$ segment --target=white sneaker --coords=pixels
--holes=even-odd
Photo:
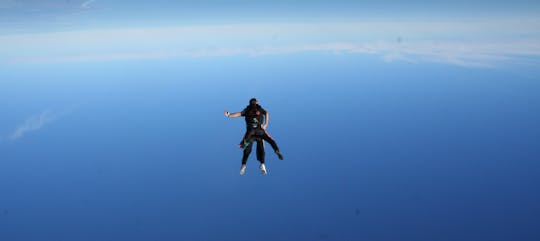
[[[266,168],[264,164],[261,164],[260,167],[261,172],[264,176],[265,174],[266,176],[267,172]]]
[[[246,166],[244,163],[241,167],[240,171],[240,175],[244,175],[246,170]]]

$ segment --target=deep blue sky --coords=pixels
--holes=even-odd
[[[309,2],[263,4],[217,1],[173,3],[164,1],[148,3],[95,2],[76,1],[0,1],[0,17],[3,21],[0,37],[0,240],[94,240],[419,240],[540,240],[540,199],[540,133],[539,22],[536,12],[537,2],[477,2],[466,8],[465,1],[441,4],[416,1],[406,5],[389,1],[373,3]],[[269,129],[286,157],[280,162],[267,145],[267,176],[260,175],[254,155],[250,159],[246,176],[239,176],[241,150],[236,147],[244,131],[243,119],[226,119],[223,110],[240,111],[253,96],[272,114]],[[387,14],[391,8],[399,9],[399,17]],[[381,13],[358,17],[357,12]]]

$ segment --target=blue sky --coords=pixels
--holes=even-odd
[[[454,1],[450,2],[414,1],[405,3],[398,1],[274,1],[266,3],[251,1],[22,1],[0,0],[0,187],[0,240],[415,240],[540,240],[539,189],[540,107],[540,3],[533,1]],[[255,157],[251,155],[246,176],[238,175],[242,151],[236,147],[244,131],[243,119],[226,119],[222,111],[239,111],[255,96],[271,114],[269,129],[286,157],[280,162],[267,145],[267,176],[260,175]]]
[[[139,1],[75,1],[26,1],[4,0],[0,4],[1,17],[3,26],[15,31],[22,31],[29,28],[35,31],[46,31],[50,29],[70,30],[82,28],[161,26],[173,26],[191,24],[214,24],[256,22],[318,22],[322,20],[332,21],[371,20],[397,20],[448,19],[452,20],[479,17],[521,16],[536,17],[540,7],[535,1],[516,1],[510,4],[504,1],[454,1],[450,2],[414,1],[405,3],[398,1],[293,1],[273,1],[269,3],[254,1],[156,1],[149,2]],[[35,27],[27,26],[31,22]]]

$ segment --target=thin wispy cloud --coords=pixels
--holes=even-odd
[[[59,118],[60,113],[56,113],[49,110],[43,110],[40,114],[32,116],[28,118],[18,127],[16,129],[9,137],[10,140],[16,140],[20,139],[30,132],[34,132],[38,131],[47,125],[53,122]]]
[[[12,33],[41,32],[45,29],[55,29],[59,31],[66,28],[71,29],[79,24],[85,23],[77,18],[81,14],[90,12],[97,9],[92,6],[95,0],[29,0],[25,1],[19,0],[0,0],[0,34],[5,33]]]
[[[83,2],[81,6],[81,7],[86,9],[89,8],[90,8],[90,4],[94,3],[96,1],[94,0],[89,0],[84,2]]]
[[[519,60],[521,56],[540,56],[540,18],[519,19],[515,18],[505,19],[494,18],[474,21],[436,22],[415,22],[409,23],[393,22],[339,23],[304,24],[257,24],[173,27],[169,28],[144,28],[78,31],[53,33],[0,36],[0,51],[6,54],[0,57],[0,62],[11,63],[38,63],[159,59],[181,57],[206,57],[247,55],[252,56],[259,56],[308,52],[324,52],[354,54],[368,54],[380,56],[386,62],[402,61],[415,62],[438,62],[456,65],[475,67],[491,66],[509,61]]]
[[[469,67],[492,67],[506,62],[519,60],[521,56],[540,56],[540,43],[535,42],[518,44],[504,43],[494,43],[487,46],[481,43],[458,44],[450,42],[432,42],[412,43],[396,48],[392,42],[369,42],[367,43],[335,43],[304,45],[264,46],[243,48],[239,47],[225,48],[206,48],[183,50],[175,50],[105,53],[48,57],[39,57],[12,59],[13,63],[51,63],[101,61],[132,60],[142,60],[163,59],[179,57],[216,57],[239,56],[250,56],[255,57],[260,56],[290,54],[306,52],[324,52],[340,54],[362,54],[377,55],[387,62],[403,61],[408,62],[436,62]]]
[[[401,61],[408,62],[417,62],[411,58],[405,56],[405,55],[398,52],[393,52],[385,55],[383,55],[383,59],[387,62]]]
[[[95,0],[75,0],[65,1],[51,0],[29,1],[1,0],[0,1],[0,9],[9,9],[11,12],[4,12],[5,15],[10,16],[12,20],[19,18],[33,17],[46,16],[60,16],[65,15],[72,14],[82,9],[88,9]]]

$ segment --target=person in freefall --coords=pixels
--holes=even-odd
[[[252,149],[252,142],[261,140],[258,143],[257,158],[261,164],[260,167],[262,174],[268,174],[264,162],[265,162],[264,153],[264,148],[262,144],[262,139],[270,144],[280,160],[283,160],[283,156],[280,151],[274,139],[268,134],[267,129],[269,122],[269,113],[259,105],[257,98],[251,98],[249,104],[243,111],[232,113],[225,111],[225,116],[230,117],[245,117],[246,127],[246,132],[242,141],[239,147],[244,148],[242,164],[240,171],[240,175],[245,175],[247,161]]]

